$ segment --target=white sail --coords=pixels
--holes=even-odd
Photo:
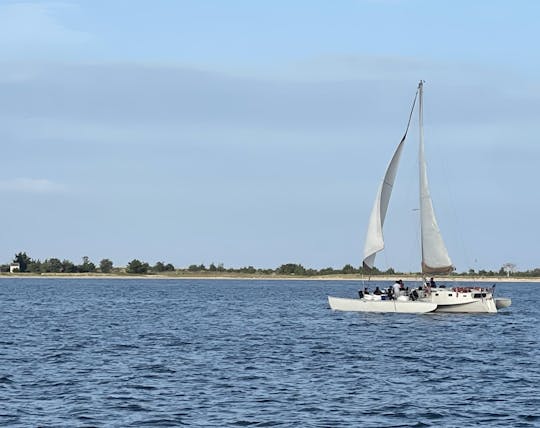
[[[453,267],[436,220],[433,206],[428,186],[427,171],[424,153],[423,122],[423,85],[420,81],[419,88],[419,119],[420,135],[419,158],[420,188],[420,205],[421,227],[422,273],[448,273],[452,271]]]
[[[382,230],[392,190],[400,159],[403,146],[406,136],[406,134],[399,144],[388,166],[382,183],[379,188],[370,217],[364,250],[364,258],[363,263],[370,268],[374,267],[375,254],[384,248],[384,242]]]
[[[403,146],[408,132],[418,93],[417,92],[412,105],[406,129],[404,134],[394,153],[392,158],[388,166],[383,180],[378,190],[374,205],[371,213],[366,237],[365,241],[363,265],[373,269],[376,254],[380,251],[384,249],[383,226],[397,171]]]

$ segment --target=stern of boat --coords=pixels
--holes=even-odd
[[[426,295],[422,300],[426,300],[437,304],[436,312],[461,313],[498,313],[498,307],[502,307],[507,302],[497,305],[496,300],[493,296],[492,289],[488,288],[474,287],[455,287],[451,288],[436,288],[432,289],[430,294]]]

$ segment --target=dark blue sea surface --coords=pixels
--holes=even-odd
[[[469,427],[540,427],[540,333],[539,284],[498,284],[497,294],[513,298],[513,306],[494,315],[432,314],[425,315],[340,313],[329,310],[326,295],[355,296],[360,283],[339,281],[34,279],[0,279],[0,426],[98,427],[231,426],[276,427]]]

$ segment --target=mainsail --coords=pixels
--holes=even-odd
[[[431,274],[440,273],[449,273],[454,269],[443,240],[436,220],[433,206],[428,186],[427,171],[424,153],[423,122],[423,82],[420,82],[418,89],[419,91],[419,117],[420,139],[419,152],[420,194],[421,237],[422,259],[422,273],[427,273]]]
[[[373,268],[376,254],[380,251],[384,249],[383,226],[396,175],[401,155],[402,150],[410,124],[418,92],[415,96],[404,135],[397,147],[388,166],[383,180],[378,190],[374,205],[371,213],[365,243],[363,265],[369,268]]]

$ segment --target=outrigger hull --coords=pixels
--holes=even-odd
[[[339,311],[358,312],[394,313],[413,313],[415,314],[433,312],[437,308],[436,304],[428,302],[391,300],[371,300],[343,298],[328,296],[328,301],[331,309]]]
[[[430,294],[421,297],[421,301],[433,303],[437,305],[436,312],[459,313],[497,313],[499,308],[510,306],[512,300],[504,298],[493,299],[492,289],[488,288],[474,287],[455,287],[451,289],[441,288],[433,288]]]
[[[437,308],[435,312],[454,313],[498,313],[497,308],[493,299],[488,300],[477,300],[472,302],[466,303],[437,305]]]

